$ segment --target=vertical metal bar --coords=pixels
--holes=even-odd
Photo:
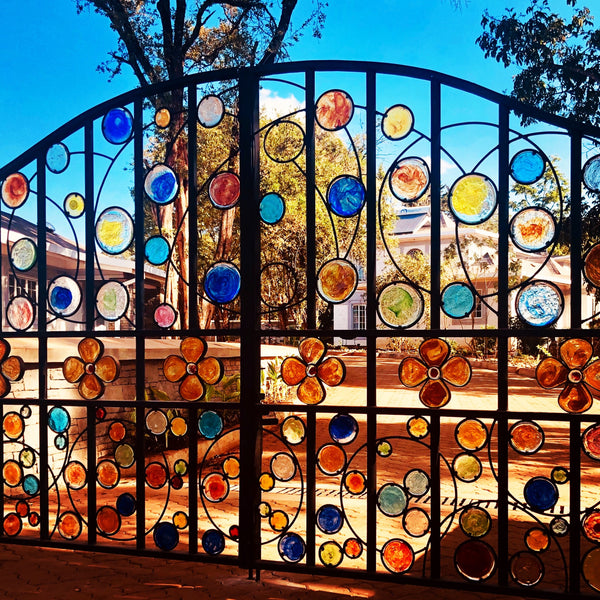
[[[40,483],[40,540],[49,540],[48,462],[48,418],[47,395],[47,378],[48,344],[46,320],[47,292],[47,285],[46,206],[46,173],[45,156],[39,155],[37,159],[37,199],[38,203],[37,210],[38,219],[37,228],[38,250],[38,276],[39,280],[38,293],[38,329],[39,339],[38,353],[39,375],[38,379],[39,401],[39,441],[40,463],[39,471]]]
[[[431,83],[430,95],[431,125],[431,230],[430,287],[431,291],[430,314],[430,328],[435,331],[440,329],[440,266],[441,262],[440,251],[441,214],[441,86],[439,81],[435,79]],[[431,432],[430,439],[431,490],[431,527],[430,531],[431,549],[431,577],[439,580],[441,572],[441,530],[440,526],[441,514],[441,487],[439,463],[440,421],[438,414],[431,417],[430,428]]]
[[[189,286],[188,290],[189,304],[189,321],[191,330],[197,329],[199,325],[198,302],[198,266],[197,262],[198,250],[198,215],[197,192],[197,113],[196,109],[197,97],[197,89],[195,84],[188,87],[188,178],[189,252],[188,257],[189,263]]]
[[[367,178],[366,193],[367,213],[366,217],[367,283],[367,313],[366,317],[367,335],[367,407],[377,407],[376,344],[377,338],[374,334],[377,326],[376,309],[376,269],[377,253],[376,242],[377,220],[377,181],[376,174],[377,166],[376,143],[376,71],[368,71],[366,80],[367,90],[366,126],[367,144]],[[367,571],[376,571],[377,521],[376,504],[377,482],[376,460],[377,418],[376,412],[370,410],[367,414],[367,482],[368,486],[367,503]]]
[[[509,241],[508,237],[509,211],[509,111],[505,105],[499,105],[499,124],[498,189],[499,197],[498,234],[498,329],[500,333],[498,340],[498,493],[498,556],[503,558],[499,561],[498,580],[501,586],[508,586],[508,530],[509,526],[508,511],[508,421],[507,417],[508,405],[508,370],[509,282]]]
[[[260,415],[259,411],[260,393],[261,343],[260,330],[260,288],[255,283],[260,280],[260,260],[259,185],[260,168],[259,125],[259,79],[254,70],[246,69],[241,73],[239,82],[240,158],[240,174],[242,194],[240,201],[240,243],[242,250],[240,259],[241,275],[241,386],[242,392],[240,410],[241,429],[240,434],[240,457],[241,467],[240,490],[240,537],[240,567],[251,569],[260,558],[260,526],[257,509],[260,498],[258,479],[261,458],[260,445]]]
[[[307,329],[316,329],[316,239],[315,176],[315,76],[314,70],[307,70],[305,75],[306,129],[306,227],[307,234],[306,239],[306,251],[307,259],[306,272],[307,282]]]
[[[144,405],[145,399],[145,366],[144,301],[144,205],[143,182],[144,178],[143,165],[143,98],[139,95],[134,102],[134,193],[135,215],[135,272],[136,292],[135,301],[136,351],[135,378],[136,400],[135,414],[136,482],[136,548],[142,551],[145,547],[145,506],[145,433],[144,429],[145,411]]]

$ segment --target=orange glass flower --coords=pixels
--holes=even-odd
[[[324,343],[317,338],[304,338],[298,346],[300,357],[286,357],[281,366],[281,375],[284,382],[290,386],[298,385],[297,396],[304,404],[319,404],[325,399],[326,393],[323,383],[329,386],[336,386],[342,383],[345,377],[345,365],[340,359],[333,357],[325,359],[326,347]]]
[[[163,371],[168,381],[173,382],[180,381],[179,392],[182,398],[189,401],[194,401],[202,399],[206,392],[205,384],[210,385],[216,384],[223,378],[224,368],[220,360],[213,357],[205,357],[207,346],[206,342],[201,338],[189,337],[181,341],[180,348],[183,358],[176,355],[171,355],[166,358],[163,364]]]
[[[6,341],[0,339],[0,398],[4,398],[10,391],[11,387],[10,382],[19,380],[22,378],[24,371],[24,365],[22,359],[17,356],[10,356],[11,348],[10,344]]]
[[[410,388],[416,387],[422,384],[419,394],[420,401],[429,408],[440,408],[446,405],[451,399],[451,393],[447,383],[457,387],[462,387],[468,384],[472,373],[470,364],[465,358],[457,356],[450,357],[450,347],[443,339],[433,338],[423,342],[418,349],[422,360],[412,357],[403,358],[399,366],[399,377],[402,384]]]
[[[81,358],[72,356],[65,359],[62,370],[64,378],[70,383],[79,383],[78,392],[85,400],[94,400],[102,396],[105,390],[104,383],[109,383],[114,381],[118,378],[120,370],[120,363],[111,356],[103,356],[104,346],[102,342],[93,338],[85,338],[78,343],[78,351]]]
[[[536,371],[536,378],[539,385],[547,390],[563,386],[563,388],[558,397],[558,403],[563,410],[570,413],[583,413],[591,407],[593,402],[591,391],[600,392],[600,359],[592,361],[593,351],[592,345],[585,339],[570,339],[561,344],[559,351],[561,361],[551,357],[543,359],[538,365]]]

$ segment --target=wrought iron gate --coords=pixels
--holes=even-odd
[[[257,570],[266,568],[398,581],[545,597],[578,597],[600,591],[599,408],[594,399],[600,392],[596,296],[600,283],[600,254],[593,214],[600,187],[599,130],[532,109],[470,83],[425,70],[382,64],[314,62],[202,74],[121,95],[74,119],[2,169],[0,395],[2,406],[2,540],[11,542],[226,562]]]

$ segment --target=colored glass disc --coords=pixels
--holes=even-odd
[[[475,298],[471,287],[466,284],[459,282],[447,285],[442,292],[441,303],[442,310],[450,317],[456,319],[460,319],[469,315],[475,306]]]
[[[16,270],[23,272],[29,271],[35,264],[37,260],[37,247],[33,240],[26,238],[21,238],[12,245],[10,252],[10,259],[13,266]]]
[[[344,543],[343,549],[346,556],[351,559],[356,559],[360,557],[363,551],[363,545],[359,539],[355,538],[348,538]]]
[[[154,121],[157,126],[161,128],[167,128],[171,121],[171,116],[170,111],[166,108],[162,108],[157,110],[154,117]]]
[[[480,461],[474,454],[464,453],[456,456],[453,462],[453,469],[455,474],[461,481],[468,482],[472,482],[478,479],[482,472],[482,466]]]
[[[422,158],[414,157],[408,157],[400,160],[396,163],[390,176],[389,183],[390,189],[393,195],[400,200],[406,202],[416,201],[424,195],[429,185],[430,177],[429,167]]]
[[[526,185],[532,184],[539,180],[543,175],[545,170],[546,162],[543,156],[536,150],[525,149],[514,155],[510,162],[510,173],[513,179],[517,182]]]
[[[108,281],[99,288],[96,297],[96,307],[100,316],[109,321],[116,321],[125,315],[129,305],[129,295],[126,287],[121,282],[115,281]]]
[[[84,213],[85,207],[85,202],[84,198],[81,194],[75,193],[70,193],[65,197],[64,204],[64,210],[67,215],[72,218],[78,218]]]
[[[70,155],[66,146],[62,143],[57,143],[49,148],[46,155],[46,165],[49,171],[56,174],[60,173],[66,170],[70,161]]]
[[[178,529],[185,529],[188,525],[188,517],[185,512],[181,511],[177,511],[173,516],[173,525]]]
[[[343,480],[344,486],[347,492],[353,495],[359,495],[365,492],[366,488],[366,479],[363,473],[357,470],[353,470],[346,473]]]
[[[584,261],[584,275],[589,282],[596,287],[600,287],[600,244],[596,244],[586,254]]]
[[[525,543],[527,548],[535,552],[542,552],[548,549],[550,545],[550,538],[548,532],[544,529],[538,527],[534,527],[527,531],[525,538]]]
[[[413,469],[406,473],[404,480],[404,487],[409,494],[414,497],[421,497],[429,491],[430,483],[428,475],[422,469]]]
[[[125,493],[120,495],[117,499],[116,504],[117,511],[123,516],[130,516],[134,514],[136,510],[136,503],[135,499],[133,495],[129,493]]]
[[[550,479],[543,477],[534,477],[525,484],[524,491],[524,496],[526,501],[532,509],[539,512],[543,512],[553,507],[558,500],[559,495],[557,487]]]
[[[304,541],[297,533],[288,533],[280,538],[278,545],[278,550],[281,557],[287,562],[295,563],[300,561],[304,557],[306,548]]]
[[[144,181],[144,189],[147,196],[154,202],[159,205],[166,205],[172,202],[178,194],[179,188],[179,183],[175,173],[169,166],[162,164],[155,165],[146,173]]]
[[[412,566],[414,559],[414,552],[411,546],[406,542],[400,539],[392,539],[385,544],[381,552],[383,565],[392,573],[402,573],[408,571]]]
[[[390,327],[408,328],[416,324],[423,315],[424,307],[424,302],[423,297],[419,290],[408,284],[397,282],[389,284],[383,288],[379,295],[377,308],[379,316],[384,323]]]
[[[4,433],[9,439],[14,440],[20,438],[23,433],[25,425],[22,416],[18,413],[11,411],[6,414],[3,419],[3,429]]]
[[[520,454],[532,454],[538,451],[541,447],[544,441],[544,434],[542,429],[536,422],[520,421],[511,427],[509,434],[510,436],[509,441],[512,448]]]
[[[22,468],[20,464],[13,460],[9,460],[4,463],[2,471],[2,477],[4,482],[7,486],[12,488],[17,486],[21,483],[23,476],[23,472]]]
[[[582,565],[582,572],[585,580],[590,587],[597,591],[600,591],[600,548],[594,548],[585,555]]]
[[[6,178],[2,183],[1,190],[1,194],[2,200],[7,207],[11,209],[16,209],[23,205],[27,199],[29,194],[29,180],[21,173],[13,173]]]
[[[120,467],[125,469],[130,467],[134,464],[135,460],[135,454],[133,449],[131,445],[127,444],[119,444],[116,448],[114,453],[115,461]]]
[[[206,273],[204,281],[204,290],[210,301],[220,304],[231,302],[238,296],[241,284],[241,276],[239,271],[234,264],[226,262],[220,262],[213,265]]]
[[[416,439],[420,439],[424,438],[428,435],[429,431],[429,422],[425,418],[421,417],[411,417],[407,424],[407,430],[410,436]]]
[[[236,457],[230,456],[224,460],[223,465],[223,471],[228,478],[233,479],[238,479],[240,472],[240,462]]]
[[[131,114],[128,109],[119,107],[110,110],[104,117],[102,123],[102,132],[107,141],[113,144],[121,144],[129,140],[133,132],[133,119]]]
[[[216,503],[223,501],[229,495],[229,483],[225,476],[220,473],[214,472],[206,476],[202,482],[201,486],[204,497],[211,502]]]
[[[180,437],[186,434],[188,429],[186,420],[182,417],[178,416],[172,419],[170,423],[170,430],[176,437]]]
[[[513,242],[517,247],[526,252],[538,252],[544,250],[553,242],[556,230],[556,224],[553,215],[545,209],[537,207],[530,207],[522,210],[515,215],[511,221],[509,229],[510,235]]]
[[[225,540],[224,536],[220,531],[213,529],[206,531],[203,535],[201,540],[202,546],[205,552],[210,555],[217,555],[222,553],[225,548]]]
[[[273,511],[269,517],[269,524],[272,529],[277,532],[281,532],[287,528],[289,523],[289,519],[286,513],[280,510],[275,510],[277,511]]]
[[[555,284],[545,281],[534,281],[522,287],[517,296],[516,301],[516,307],[519,317],[528,324],[532,326],[539,327],[549,326],[557,321],[561,316],[563,309],[563,298],[559,288]]]
[[[591,541],[596,543],[600,543],[600,510],[595,510],[585,516],[582,522],[582,528],[583,532],[587,538]]]
[[[510,572],[513,579],[519,584],[523,586],[534,586],[543,578],[544,570],[542,562],[536,555],[529,552],[519,552],[512,557],[510,563]]]
[[[296,472],[296,464],[291,454],[279,452],[272,457],[270,464],[271,471],[276,479],[280,481],[288,481],[292,479]]]
[[[86,485],[87,473],[83,464],[78,461],[71,461],[65,467],[63,475],[66,484],[69,488],[77,490],[81,489]]]
[[[48,288],[48,301],[50,310],[56,315],[65,317],[73,315],[79,308],[81,301],[81,289],[75,280],[68,276],[59,276],[52,281]]]
[[[450,191],[449,204],[451,210],[456,219],[462,223],[469,225],[473,225],[482,223],[490,217],[495,210],[497,202],[497,196],[496,189],[492,181],[488,177],[478,174],[467,174],[455,181]]]
[[[158,234],[147,239],[144,247],[146,260],[151,264],[156,266],[164,264],[169,258],[171,249],[168,240]]]
[[[160,489],[168,482],[168,473],[166,468],[163,464],[156,462],[152,462],[147,465],[145,469],[145,481],[149,488],[156,489]]]
[[[589,159],[585,164],[583,168],[583,182],[588,189],[593,192],[600,192],[600,154]]]
[[[342,562],[344,555],[342,548],[337,542],[331,541],[327,541],[320,546],[319,551],[319,559],[321,560],[322,564],[328,567],[336,567]]]
[[[76,514],[70,511],[61,514],[58,520],[57,526],[59,534],[66,540],[74,540],[81,534],[82,528],[81,518]]]
[[[362,183],[358,178],[348,175],[343,175],[334,179],[330,185],[327,192],[327,198],[331,211],[338,216],[346,218],[357,215],[361,210],[364,204],[366,194],[365,189]]]
[[[330,534],[336,533],[342,528],[344,519],[341,510],[333,504],[328,504],[320,507],[316,514],[316,522],[318,527],[323,533]]]
[[[457,427],[455,431],[456,440],[463,449],[469,451],[476,451],[480,450],[486,445],[488,433],[487,429],[483,423],[477,419],[464,419]]]
[[[338,475],[343,471],[346,465],[346,455],[343,448],[335,444],[326,444],[320,448],[317,454],[317,465],[322,472],[327,475]]]
[[[482,541],[476,540],[470,540],[460,545],[455,552],[455,565],[459,573],[467,579],[475,581],[482,581],[489,578],[493,573],[496,566],[496,557],[494,551],[489,545]]]
[[[388,139],[397,140],[404,138],[412,131],[414,124],[414,116],[412,112],[407,106],[398,104],[391,107],[387,110],[383,116],[381,124],[382,132]]]
[[[378,455],[384,458],[391,456],[392,452],[392,446],[388,440],[381,440],[377,442],[376,450]]]
[[[355,418],[347,414],[337,414],[329,421],[329,434],[334,441],[340,444],[347,444],[353,441],[358,433],[358,424]]]
[[[145,421],[146,429],[151,433],[155,435],[161,435],[165,433],[167,429],[168,423],[167,415],[161,410],[150,410],[146,415]]]
[[[52,407],[48,413],[48,425],[53,432],[57,433],[61,433],[66,432],[70,425],[70,416],[68,412],[64,408],[60,407]]]
[[[403,517],[403,526],[406,532],[413,537],[422,537],[428,533],[430,526],[430,518],[426,511],[420,508],[412,508],[407,511]]]
[[[268,193],[262,199],[260,205],[260,216],[263,222],[270,225],[278,223],[283,217],[285,213],[285,204],[281,196],[275,193]]]
[[[8,322],[12,328],[19,331],[23,331],[31,327],[35,319],[35,309],[30,299],[25,296],[17,296],[12,298],[6,308],[6,315]]]
[[[198,120],[201,125],[206,128],[211,128],[217,126],[222,121],[225,110],[223,102],[220,97],[210,94],[201,99],[201,100],[198,104],[197,110]]]
[[[385,516],[396,517],[402,514],[406,509],[408,502],[407,496],[405,490],[399,485],[393,483],[389,483],[382,486],[379,490],[377,496],[377,506]]]
[[[223,421],[220,415],[213,411],[203,411],[198,420],[198,430],[206,439],[215,439],[223,430]]]
[[[107,253],[112,255],[116,255],[121,253],[128,249],[133,240],[134,232],[134,226],[132,218],[126,210],[118,207],[112,207],[106,209],[101,213],[96,222],[96,240],[101,249]]]
[[[155,545],[162,551],[171,551],[179,544],[179,534],[174,524],[166,522],[161,522],[154,528],[153,537]]]
[[[288,120],[281,120],[272,124],[267,131],[264,140],[264,148],[265,152],[270,159],[279,163],[285,163],[292,162],[301,155],[304,148],[305,140],[305,135],[303,129],[298,123]]]
[[[459,522],[461,528],[464,533],[469,536],[475,538],[483,537],[490,531],[492,524],[491,518],[489,514],[484,508],[473,506],[462,510],[460,515]]]
[[[216,175],[212,178],[209,187],[209,197],[214,207],[221,209],[230,209],[236,205],[240,196],[240,180],[236,174],[229,172],[223,172]]]
[[[600,461],[600,424],[595,424],[586,429],[582,436],[582,443],[585,453],[592,459]]]
[[[286,442],[293,445],[301,443],[305,438],[306,432],[306,428],[303,421],[299,417],[291,415],[285,419],[281,426],[281,433]]]
[[[354,105],[352,99],[346,92],[339,90],[331,90],[321,95],[316,104],[316,119],[320,127],[329,131],[336,131],[341,129],[347,125],[352,118],[354,111]]]
[[[158,327],[163,328],[170,328],[175,322],[177,318],[177,313],[171,305],[166,303],[163,303],[158,305],[154,312],[154,320]]]
[[[326,302],[337,303],[345,302],[354,292],[358,284],[358,274],[354,266],[348,261],[344,259],[332,259],[324,264],[320,269],[317,276],[317,290],[319,294]]]
[[[113,461],[105,460],[99,462],[96,468],[96,474],[97,480],[100,486],[106,489],[112,489],[119,483],[120,477],[120,472],[117,466]]]

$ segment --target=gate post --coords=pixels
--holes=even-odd
[[[240,479],[240,529],[239,558],[241,567],[251,569],[260,555],[260,524],[257,518],[257,508],[260,498],[258,483],[261,455],[260,413],[259,409],[260,395],[261,344],[260,331],[260,233],[259,210],[259,81],[255,69],[243,69],[239,79],[240,169],[241,190],[240,205],[241,328],[240,353],[241,358],[240,449],[241,474]]]

